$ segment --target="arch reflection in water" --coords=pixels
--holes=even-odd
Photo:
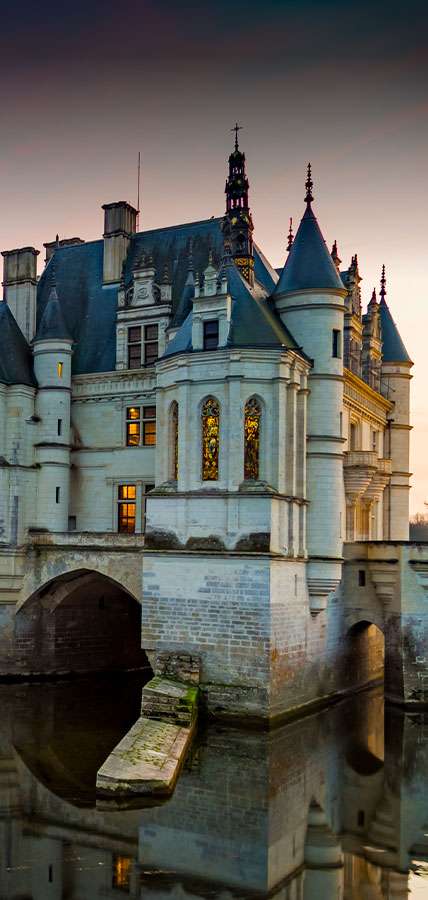
[[[35,900],[93,900],[126,896],[155,900],[271,898],[278,900],[390,900],[407,897],[412,883],[412,868],[423,868],[428,857],[428,721],[422,716],[405,716],[398,710],[388,711],[383,728],[383,699],[381,691],[372,691],[313,716],[263,734],[214,725],[201,732],[189,756],[173,797],[160,807],[120,810],[96,805],[94,789],[97,768],[139,713],[141,682],[124,675],[118,680],[88,678],[72,684],[5,686],[0,687],[1,718],[0,727],[1,752],[0,769],[1,815],[0,897],[4,900],[31,897]]]

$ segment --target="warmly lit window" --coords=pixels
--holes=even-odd
[[[218,402],[213,398],[208,398],[204,403],[202,409],[202,480],[218,480],[219,474],[219,439],[220,411]]]
[[[141,438],[140,408],[140,407],[127,407],[126,426],[126,442],[127,446],[139,446]]]
[[[260,431],[261,409],[257,400],[254,397],[245,404],[244,423],[244,479],[259,479],[260,448]]]
[[[57,365],[57,373],[59,378],[62,378],[63,376],[63,362],[58,362]]]
[[[129,891],[130,883],[130,875],[132,863],[132,858],[118,855],[113,858],[113,869],[112,884],[113,888],[117,888]]]
[[[128,329],[128,368],[130,369],[141,368],[141,326],[133,326]]]
[[[146,515],[146,495],[156,486],[153,484],[144,484],[142,490],[142,528],[143,532],[145,531]]]
[[[149,366],[154,364],[158,357],[158,324],[151,324],[144,327],[144,363]]]
[[[147,446],[156,445],[156,406],[143,406],[142,431],[142,441],[143,445]]]
[[[139,446],[142,444],[146,446],[152,446],[156,444],[156,406],[146,406],[142,407],[128,407],[126,411],[126,446]]]
[[[342,354],[341,349],[341,334],[340,330],[333,329],[332,336],[332,356],[336,358],[340,358]]]
[[[170,476],[175,482],[178,478],[178,404],[174,401],[171,406],[170,411]]]
[[[203,324],[203,346],[204,350],[210,350],[217,349],[219,341],[219,323],[217,319],[212,321],[205,321]]]
[[[134,533],[136,522],[136,485],[123,485],[118,486],[118,531],[121,533]]]

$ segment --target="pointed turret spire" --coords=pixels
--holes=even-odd
[[[377,306],[377,301],[376,290],[374,287],[373,290],[370,301],[369,302],[369,307]]]
[[[337,269],[339,270],[342,260],[339,258],[337,245],[337,241],[335,240],[332,247],[331,256],[334,263]]]
[[[223,225],[223,231],[225,238],[229,241],[234,261],[241,273],[250,284],[254,284],[253,225],[248,199],[249,183],[246,175],[245,154],[239,149],[238,132],[241,127],[237,123],[232,130],[235,131],[235,145],[234,150],[229,157],[229,172],[225,187],[226,199],[226,213]]]
[[[386,302],[385,298],[387,293],[386,288],[386,283],[385,264],[383,264],[382,269],[380,284],[381,284],[380,293],[380,302],[381,304],[385,304]]]
[[[293,222],[292,217],[290,217],[289,224],[288,241],[287,248],[287,252],[290,252],[293,242],[294,238],[293,231]]]
[[[52,260],[49,276],[50,288],[47,302],[44,308],[43,313],[34,338],[34,342],[42,340],[58,339],[73,342],[65,322],[57,291],[56,276],[56,270]]]
[[[305,201],[309,206],[313,202],[314,198],[312,192],[313,187],[312,174],[311,164],[309,161],[307,168],[307,177],[305,185],[306,189]]]
[[[311,205],[313,199],[312,190],[313,184],[311,174],[311,167],[309,163],[307,176],[305,201],[307,206],[294,239],[287,259],[274,292],[276,294],[296,292],[302,290],[318,289],[344,292],[344,286],[339,274],[327,247]]]

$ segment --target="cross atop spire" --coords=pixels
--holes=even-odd
[[[312,190],[313,186],[312,176],[311,163],[308,163],[307,172],[307,179],[305,184],[306,190],[305,202],[309,205],[313,200]]]
[[[380,294],[380,302],[385,305],[386,301],[385,298],[387,293],[386,288],[386,281],[385,266],[383,263],[380,285],[381,283]]]
[[[242,126],[241,126],[236,122],[234,127],[230,130],[235,132],[235,148],[236,152],[239,148],[238,139],[238,134],[239,130],[242,130]]]

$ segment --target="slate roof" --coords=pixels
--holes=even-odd
[[[67,247],[58,247],[39,280],[37,307],[37,328],[39,329],[50,292],[50,271],[54,259],[57,291],[66,329],[74,341],[74,351],[72,361],[72,374],[78,374],[113,371],[116,363],[116,318],[118,285],[103,286],[103,239]],[[207,267],[210,248],[213,254],[214,264],[220,265],[223,252],[222,217],[137,233],[132,237],[124,271],[125,286],[131,285],[133,269],[145,253],[151,253],[158,283],[162,281],[166,262],[172,281],[173,320],[180,325],[190,310],[193,291],[187,285],[189,250],[191,245],[195,275]],[[255,246],[255,275],[269,294],[277,281],[276,273],[259,249]]]
[[[379,305],[382,336],[382,356],[384,361],[389,362],[411,362],[411,359],[406,349],[390,311],[386,301],[382,300]]]
[[[229,261],[222,269],[222,273],[226,275],[228,290],[232,298],[231,323],[227,347],[257,347],[269,349],[285,348],[294,350],[305,356],[288,330],[282,322],[268,296],[268,292],[256,281],[254,289],[250,287],[233,262]],[[168,357],[181,352],[192,351],[192,311],[190,311],[177,333],[168,345],[164,357]]]
[[[6,301],[0,301],[0,383],[8,385],[23,385],[36,386],[36,380],[33,372],[32,353],[29,345],[16,322],[14,317]]]
[[[338,274],[310,204],[308,204],[300,224],[284,267],[282,271],[275,289],[275,293],[285,293],[308,289],[338,289],[343,291],[343,284]]]

